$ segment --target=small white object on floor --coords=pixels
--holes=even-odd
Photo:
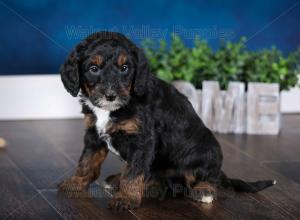
[[[5,139],[0,137],[0,148],[5,148],[7,144],[7,143]]]
[[[105,181],[102,183],[102,187],[106,190],[110,190],[113,189],[113,186],[109,184]]]
[[[207,196],[203,196],[200,201],[201,202],[208,204],[212,203],[213,199],[213,196],[211,195]]]

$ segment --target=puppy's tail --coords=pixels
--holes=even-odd
[[[265,180],[253,182],[248,182],[238,179],[228,178],[222,171],[221,182],[220,181],[222,187],[223,186],[225,188],[232,188],[236,191],[241,192],[249,192],[253,193],[257,192],[274,185],[276,184],[276,180]]]

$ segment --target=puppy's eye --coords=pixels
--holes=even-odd
[[[93,65],[94,66],[90,66],[89,71],[94,74],[98,73],[99,69],[97,66]]]
[[[120,69],[121,72],[123,73],[127,73],[128,71],[128,66],[126,65],[122,65]]]

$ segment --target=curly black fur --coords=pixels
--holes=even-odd
[[[116,97],[122,97],[125,88],[131,87],[126,97],[121,98],[117,106],[110,110],[109,117],[115,123],[135,117],[140,121],[138,133],[129,134],[121,130],[110,134],[111,143],[122,159],[128,162],[130,169],[129,176],[132,178],[143,173],[146,179],[165,176],[166,178],[177,177],[184,179],[186,174],[190,174],[194,177],[192,185],[202,182],[206,182],[227,187],[232,187],[241,191],[258,191],[273,184],[273,181],[265,181],[253,184],[227,178],[221,170],[222,162],[222,152],[219,144],[212,133],[203,123],[186,97],[180,93],[171,85],[157,78],[150,72],[148,63],[142,50],[137,47],[125,37],[118,33],[100,32],[92,35],[78,45],[61,68],[61,75],[65,88],[75,97],[81,89],[83,113],[94,113],[90,106],[86,104],[86,99],[101,109],[101,105],[96,101],[103,98],[108,91],[113,90]],[[99,65],[100,71],[96,76],[90,74],[91,57],[99,54],[103,59]],[[121,53],[125,54],[129,69],[126,75],[120,73],[117,66],[117,60]],[[93,136],[89,134],[88,138],[98,139],[98,133]]]

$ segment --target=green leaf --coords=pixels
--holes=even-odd
[[[192,48],[187,47],[182,39],[178,35],[172,34],[170,45],[164,40],[156,41],[148,39],[142,42],[146,57],[148,58],[151,69],[158,77],[169,82],[176,79],[186,80],[192,82],[197,88],[201,88],[203,80],[218,80],[222,89],[227,88],[229,81],[241,81],[246,83],[251,81],[260,82],[275,82],[280,84],[280,88],[287,90],[298,84],[298,77],[300,73],[300,47],[286,56],[274,46],[269,49],[264,49],[257,51],[248,51],[245,44],[247,39],[243,37],[237,42],[227,42],[214,52],[206,41],[202,40],[198,37],[196,37]]]

